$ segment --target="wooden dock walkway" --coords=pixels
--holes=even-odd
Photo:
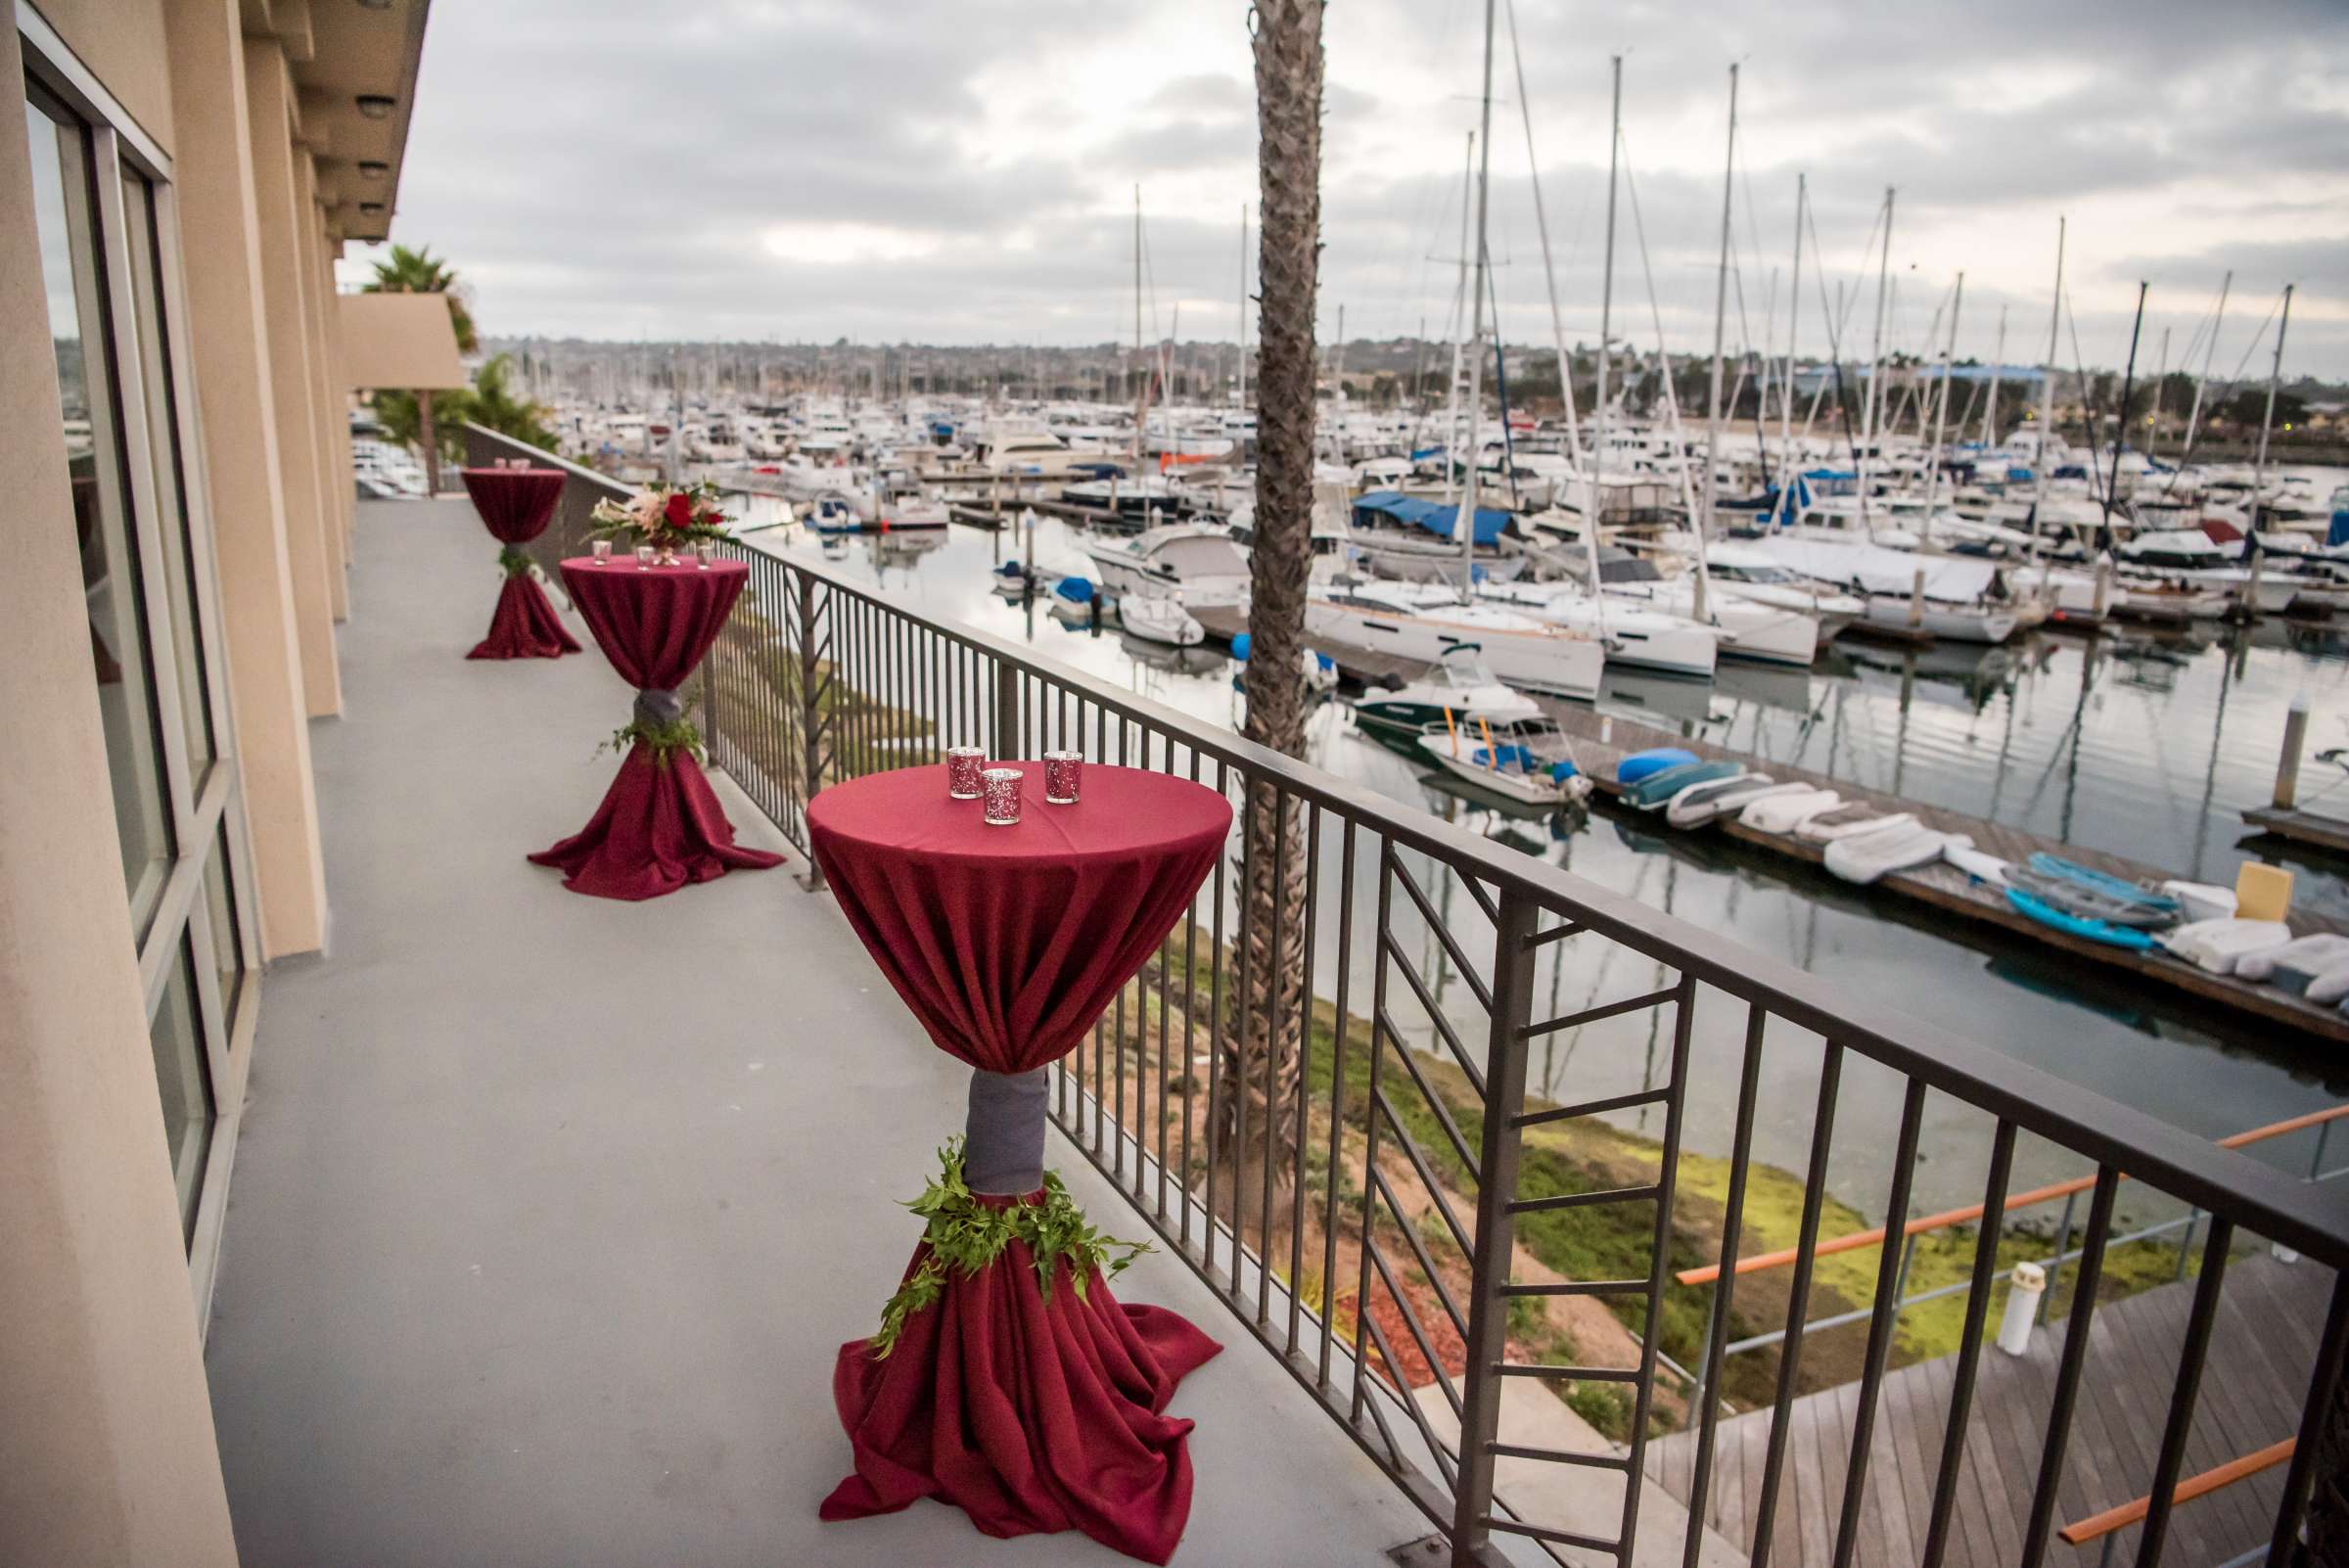
[[[2269,806],[2242,811],[2243,819],[2256,829],[2298,843],[2349,855],[2349,819],[2299,809]]]
[[[1888,874],[1873,885],[1882,890],[2197,996],[2215,1004],[2349,1044],[2349,1016],[2270,986],[2214,974],[2163,953],[2131,950],[2059,932],[2019,912],[2003,894],[1942,860],[1920,868]],[[1733,761],[1777,781],[1810,783],[1886,812],[1909,812],[1930,830],[1968,836],[1977,850],[2013,862],[2044,851],[2130,882],[2160,882],[2178,874],[2124,857],[1857,786],[1850,782],[1578,707],[1544,704],[1575,740],[1577,758],[1603,794],[1614,795],[1616,766],[1631,751],[1679,746],[1706,760]],[[1824,867],[1824,847],[1746,827],[1731,816],[1691,832],[1719,831],[1749,845],[1806,864]],[[2290,922],[2296,934],[2349,931],[2349,925],[2310,913],[2294,913]],[[1652,814],[1660,832],[1679,832],[1663,825],[1661,811]]]
[[[2181,1475],[2190,1476],[2295,1435],[2330,1286],[2329,1270],[2258,1253],[2230,1262]],[[2147,1494],[2194,1287],[2189,1279],[2099,1306],[2095,1314],[2054,1522],[2059,1527]],[[2057,1316],[2019,1359],[1983,1346],[1946,1563],[1952,1568],[2009,1568],[2018,1558],[2067,1327]],[[1919,1559],[1945,1434],[1955,1359],[1945,1358],[1891,1370],[1881,1386],[1854,1562],[1911,1563]],[[1820,1564],[1830,1560],[1845,1491],[1860,1385],[1852,1383],[1792,1401],[1772,1560]],[[2222,1563],[2266,1543],[2285,1472],[2280,1466],[2177,1508],[2163,1560],[2199,1566]],[[1762,1410],[1720,1420],[1706,1522],[1742,1550],[1752,1542],[1773,1414]],[[1684,1504],[1690,1496],[1697,1436],[1692,1430],[1657,1439],[1647,1448],[1647,1476]],[[2140,1526],[2120,1532],[2118,1560],[2134,1560]],[[2090,1563],[2092,1554],[2056,1544],[2049,1561]]]

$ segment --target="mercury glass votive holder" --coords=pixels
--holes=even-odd
[[[984,749],[971,746],[959,746],[948,749],[945,755],[947,771],[948,797],[954,800],[976,800],[982,797],[982,772],[985,761]]]
[[[656,556],[655,548],[647,543],[635,546],[634,554],[638,571],[649,570],[653,564]]]
[[[603,567],[608,565],[612,552],[612,542],[608,539],[597,539],[591,542],[591,555],[596,566]]]
[[[1020,821],[1023,770],[1007,766],[984,769],[981,775],[983,823],[992,826],[1016,825]]]
[[[1082,754],[1075,751],[1055,750],[1044,753],[1045,801],[1053,805],[1073,805],[1078,803]]]
[[[700,540],[695,545],[698,569],[706,571],[711,568],[715,557],[715,547],[714,541]]]

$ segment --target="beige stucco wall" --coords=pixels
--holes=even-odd
[[[319,949],[325,940],[327,906],[272,382],[260,279],[261,241],[255,212],[239,0],[173,0],[169,18],[175,99],[185,141],[174,167],[189,333],[205,450],[202,464],[213,532],[238,751],[251,836],[263,956],[270,958]]]
[[[29,8],[37,12],[85,65],[89,67],[149,137],[167,153],[174,147],[173,106],[162,0],[29,0]]]
[[[308,711],[313,717],[339,714],[341,695],[334,632],[333,562],[326,533],[330,508],[324,485],[322,443],[306,330],[304,235],[310,206],[300,195],[290,135],[292,86],[281,47],[272,40],[245,41],[246,87],[261,246],[263,294],[273,385],[288,545]]]
[[[0,1565],[169,1564],[176,1568],[233,1568],[235,1557],[122,884],[29,186],[23,118],[0,115],[0,489],[10,500],[9,568],[0,574]],[[0,73],[22,74],[15,25],[0,43]],[[152,10],[146,0],[116,0],[125,9]]]

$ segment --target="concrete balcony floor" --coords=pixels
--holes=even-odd
[[[495,546],[461,500],[362,504],[350,623],[341,631],[345,715],[312,732],[334,924],[328,956],[279,965],[267,978],[207,1355],[239,1547],[248,1568],[623,1565],[1102,1564],[1127,1561],[1076,1535],[992,1541],[936,1502],[882,1519],[824,1526],[814,1509],[850,1463],[829,1395],[835,1347],[872,1327],[917,1234],[898,1201],[919,1192],[943,1136],[960,1127],[965,1070],[928,1044],[825,896],[805,894],[787,870],[740,874],[644,905],[578,898],[523,856],[584,823],[616,767],[594,748],[626,715],[629,692],[595,650],[557,662],[468,663],[496,595]],[[1123,1276],[1119,1295],[1178,1309],[1228,1347],[1181,1387],[1174,1411],[1195,1418],[1196,1496],[1179,1564],[1374,1564],[1426,1523],[1176,1261],[1153,1255]],[[1145,1227],[1055,1132],[1054,1161],[1096,1222],[1131,1237]],[[746,841],[782,849],[780,838],[721,776],[719,795]]]

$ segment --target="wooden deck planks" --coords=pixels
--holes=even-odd
[[[2327,1270],[2250,1252],[2231,1263],[2188,1446],[2185,1474],[2191,1475],[2286,1437],[2296,1429],[2330,1280]],[[2189,1279],[2099,1307],[2096,1314],[2055,1511],[2058,1526],[2144,1495],[2154,1467],[2195,1283]],[[1946,1561],[1953,1568],[1999,1568],[2018,1556],[2066,1328],[2059,1316],[2037,1335],[2027,1358],[2012,1358],[1984,1347]],[[1892,1370],[1884,1379],[1855,1561],[1914,1562],[1925,1539],[1955,1366],[1954,1357]],[[1834,1541],[1858,1403],[1857,1383],[1799,1399],[1787,1412],[1789,1444],[1773,1559],[1825,1562]],[[2184,1563],[2222,1561],[2264,1541],[2282,1484],[2280,1470],[2182,1506],[2173,1517],[2169,1558]],[[1711,1523],[1729,1543],[1750,1546],[1770,1412],[1759,1411],[1721,1421]],[[1693,1432],[1652,1442],[1647,1474],[1684,1501],[1692,1467]],[[1748,1456],[1753,1463],[1742,1486],[1731,1467]],[[2135,1526],[2123,1542],[2124,1557],[2136,1547]]]

